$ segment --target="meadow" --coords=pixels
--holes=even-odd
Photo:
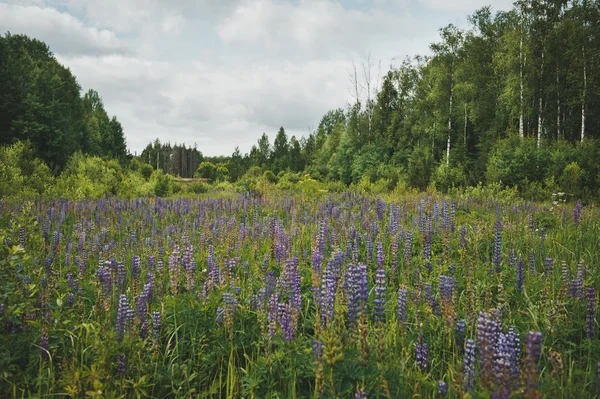
[[[0,397],[82,397],[346,398],[462,397],[479,398],[594,398],[600,394],[600,368],[597,297],[599,288],[600,210],[593,206],[533,203],[420,194],[378,197],[356,193],[324,194],[310,198],[297,195],[234,195],[217,198],[162,198],[17,201],[0,199]]]

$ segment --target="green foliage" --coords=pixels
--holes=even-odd
[[[29,143],[18,142],[10,146],[4,147],[0,147],[0,197],[16,196],[21,197],[33,197],[45,195],[47,187],[54,183],[54,178],[45,164],[35,157],[34,151]]]
[[[172,194],[174,186],[173,178],[169,175],[165,173],[160,169],[154,171],[150,179],[150,183],[152,188],[152,192],[155,196],[160,197],[166,197]]]
[[[423,190],[429,185],[430,177],[434,167],[433,162],[433,158],[429,149],[423,146],[417,146],[413,151],[410,157],[407,172],[407,179],[410,186]]]
[[[198,194],[203,194],[208,192],[209,187],[207,184],[200,182],[194,182],[186,186],[186,191],[191,193]]]
[[[486,178],[488,183],[500,183],[510,187],[515,186],[523,188],[526,180],[531,181],[539,181],[542,174],[543,169],[539,168],[538,157],[535,141],[531,140],[522,140],[516,137],[505,140],[499,140],[491,151],[486,172]]]
[[[466,186],[466,178],[465,174],[461,168],[453,167],[448,167],[446,163],[441,163],[436,170],[433,177],[433,183],[436,189],[442,192],[446,193],[455,188],[462,187]]]

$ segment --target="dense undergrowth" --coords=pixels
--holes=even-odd
[[[49,200],[32,202],[0,201],[1,268],[0,301],[0,397],[58,396],[87,397],[370,397],[431,397],[443,394],[452,397],[597,397],[599,350],[597,316],[599,229],[597,207],[502,202],[468,197],[447,198],[418,195],[379,198],[345,193],[316,195],[312,200],[297,195],[229,196],[220,198]]]

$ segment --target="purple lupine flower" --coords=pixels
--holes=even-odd
[[[405,289],[400,288],[398,291],[398,305],[397,314],[398,322],[404,325],[406,322],[407,314],[406,316],[407,300],[407,290]]]
[[[68,292],[67,295],[66,299],[66,303],[67,307],[71,308],[73,306],[74,300],[74,296],[73,292]]]
[[[578,225],[580,221],[581,212],[583,207],[581,199],[579,199],[574,208],[572,212],[574,223],[576,225]]]
[[[431,243],[432,237],[431,230],[428,230],[426,234],[425,233],[424,253],[424,258],[427,262],[425,263],[430,263],[432,255],[431,248]]]
[[[126,374],[127,359],[127,355],[121,354],[117,356],[117,373],[118,375],[122,375]]]
[[[148,272],[147,277],[147,281],[143,288],[143,290],[142,295],[146,295],[147,303],[151,304],[153,299],[154,287],[155,289],[154,282],[154,276],[152,272]]]
[[[195,259],[191,259],[186,265],[186,278],[187,288],[190,293],[194,290],[194,277],[196,270],[197,266],[196,261]]]
[[[519,367],[518,369],[520,354],[519,349],[520,345],[520,341],[514,331],[512,327],[507,335],[499,331],[497,341],[495,342],[493,366],[496,390],[493,395],[498,398],[508,398],[511,392],[517,385],[519,378]]]
[[[131,308],[128,308],[126,312],[125,325],[125,331],[127,334],[131,334],[133,328],[135,317],[135,310]]]
[[[274,293],[270,295],[269,303],[269,307],[267,315],[267,321],[269,326],[268,331],[268,336],[269,338],[274,336],[276,332],[276,324],[278,308],[278,293]]]
[[[117,276],[116,285],[120,293],[121,292],[125,292],[126,284],[126,270],[124,262],[120,261],[118,262],[117,263]],[[109,261],[105,262],[110,265],[112,263]]]
[[[446,382],[442,381],[438,381],[437,384],[438,390],[438,394],[439,396],[443,396],[447,395],[448,389]]]
[[[120,297],[118,306],[116,326],[116,334],[117,342],[119,343],[123,341],[127,320],[128,315],[129,303],[126,296],[123,293]]]
[[[292,321],[292,310],[290,305],[286,303],[279,303],[277,312],[278,312],[277,316],[278,320],[283,336],[286,341],[290,341],[294,339],[295,333]]]
[[[148,258],[148,268],[149,270],[153,270],[154,269],[156,265],[156,261],[155,256],[151,255]]]
[[[359,389],[358,387],[355,393],[354,398],[355,399],[368,399],[366,391],[363,389]]]
[[[519,334],[515,332],[515,327],[511,326],[506,336],[507,340],[507,346],[508,350],[511,355],[509,358],[511,366],[510,371],[511,376],[512,380],[515,384],[515,388],[518,385],[520,376],[520,369],[521,347],[521,342]]]
[[[315,361],[319,362],[321,359],[323,355],[323,342],[317,339],[313,340],[312,350],[313,356]]]
[[[495,232],[494,244],[493,253],[493,260],[494,266],[496,273],[500,272],[501,257],[502,245],[502,235],[501,237],[502,229],[502,224],[498,215],[496,223],[494,228]]]
[[[516,283],[517,290],[521,293],[523,289],[524,277],[524,268],[522,260],[520,256],[518,262],[517,266]]]
[[[418,339],[416,343],[416,364],[424,373],[428,367],[428,345],[424,340],[422,332],[420,332]]]
[[[131,265],[131,269],[132,279],[139,282],[140,272],[141,260],[139,256],[135,255],[132,258]]]
[[[539,332],[530,331],[527,335],[525,345],[527,354],[526,355],[525,364],[527,368],[525,376],[525,394],[535,390],[537,386],[537,364],[539,360],[541,352],[542,334]]]
[[[465,225],[463,225],[460,230],[460,247],[461,249],[465,249],[467,245],[467,241],[466,237],[467,233],[467,230]]]
[[[464,344],[465,333],[466,329],[466,323],[465,319],[461,319],[456,322],[456,339],[457,347],[462,349]]]
[[[367,241],[366,246],[367,244],[367,257],[369,261],[371,261],[373,257],[373,243],[371,239],[369,238]]]
[[[477,324],[477,335],[481,364],[481,369],[483,384],[491,384],[494,352],[494,346],[499,328],[497,320],[487,313],[480,312]]]
[[[452,277],[443,275],[439,275],[439,288],[441,295],[442,299],[448,301],[452,299],[454,290],[456,284],[456,280]]]
[[[136,305],[136,314],[139,319],[145,318],[145,316],[147,312],[147,296],[142,293],[138,298]]]
[[[179,269],[179,259],[180,261],[179,252],[179,247],[176,245],[173,251],[169,258],[169,263],[168,263],[170,282],[171,291],[173,295],[177,295],[178,291]]]
[[[334,303],[336,291],[336,286],[334,273],[333,268],[330,263],[326,269],[322,276],[321,293],[321,300],[322,302],[320,306],[322,323],[326,325],[328,321],[333,318]]]
[[[383,245],[381,241],[378,241],[376,245],[376,260],[378,268],[382,268],[383,269],[384,260],[384,256]]]
[[[44,267],[46,274],[51,275],[52,273],[52,265],[54,258],[54,257],[52,254],[44,259]]]
[[[385,271],[382,264],[381,266],[377,268],[375,282],[375,298],[373,302],[373,313],[375,321],[378,322],[385,323],[385,308],[387,289],[387,285]]]
[[[44,360],[48,360],[49,358],[49,338],[46,327],[45,329],[44,327],[42,330],[42,336],[41,336],[39,345],[40,347],[40,351],[41,355]]]
[[[530,275],[533,276],[535,275],[535,261],[536,257],[535,256],[535,252],[532,250],[529,255],[529,267]]]
[[[464,358],[463,363],[463,376],[464,388],[467,392],[474,387],[475,379],[475,366],[476,358],[475,354],[476,348],[475,341],[472,339],[467,339],[466,341]]]
[[[595,335],[595,318],[597,309],[596,308],[596,294],[594,286],[588,286],[586,290],[587,312],[586,317],[587,321],[586,326],[586,337],[589,339],[594,339]]]
[[[358,298],[359,282],[360,276],[358,267],[349,263],[346,275],[345,283],[345,287],[346,295],[348,299],[348,320],[351,326],[352,324],[353,326],[358,317],[359,307],[360,303]]]
[[[159,341],[160,339],[161,320],[161,316],[160,312],[156,311],[155,311],[153,312],[152,313],[152,330],[153,338],[155,341]]]
[[[222,294],[224,305],[224,307],[227,312],[232,315],[234,314],[237,308],[237,300],[233,293],[225,292]]]
[[[110,296],[112,291],[112,278],[110,269],[106,267],[100,267],[98,271],[98,280],[102,286],[104,295],[106,297]]]
[[[359,313],[366,313],[369,292],[368,287],[368,274],[366,265],[362,263],[358,263],[358,268],[357,292],[357,296],[359,303]]]
[[[571,280],[571,296],[576,299],[577,299],[581,298],[583,291],[583,282],[581,278],[577,277],[577,278]]]
[[[320,219],[318,225],[317,247],[319,254],[323,257],[325,256],[327,236],[326,229],[326,223],[324,219]]]
[[[544,261],[544,269],[547,274],[552,274],[553,270],[553,258],[547,257]]]
[[[53,253],[55,253],[58,247],[60,239],[60,236],[58,231],[54,231],[53,233],[52,248],[51,247]]]
[[[431,309],[434,314],[439,314],[440,309],[436,300],[433,295],[433,291],[432,284],[428,282],[424,284],[424,286],[425,298]]]

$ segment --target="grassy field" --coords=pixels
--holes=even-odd
[[[600,280],[598,261],[600,246],[599,208],[515,202],[420,196],[376,198],[347,193],[325,195],[309,200],[296,196],[157,199],[17,202],[0,201],[0,397],[89,397],[350,398],[459,397],[598,398],[600,377],[597,296]]]

